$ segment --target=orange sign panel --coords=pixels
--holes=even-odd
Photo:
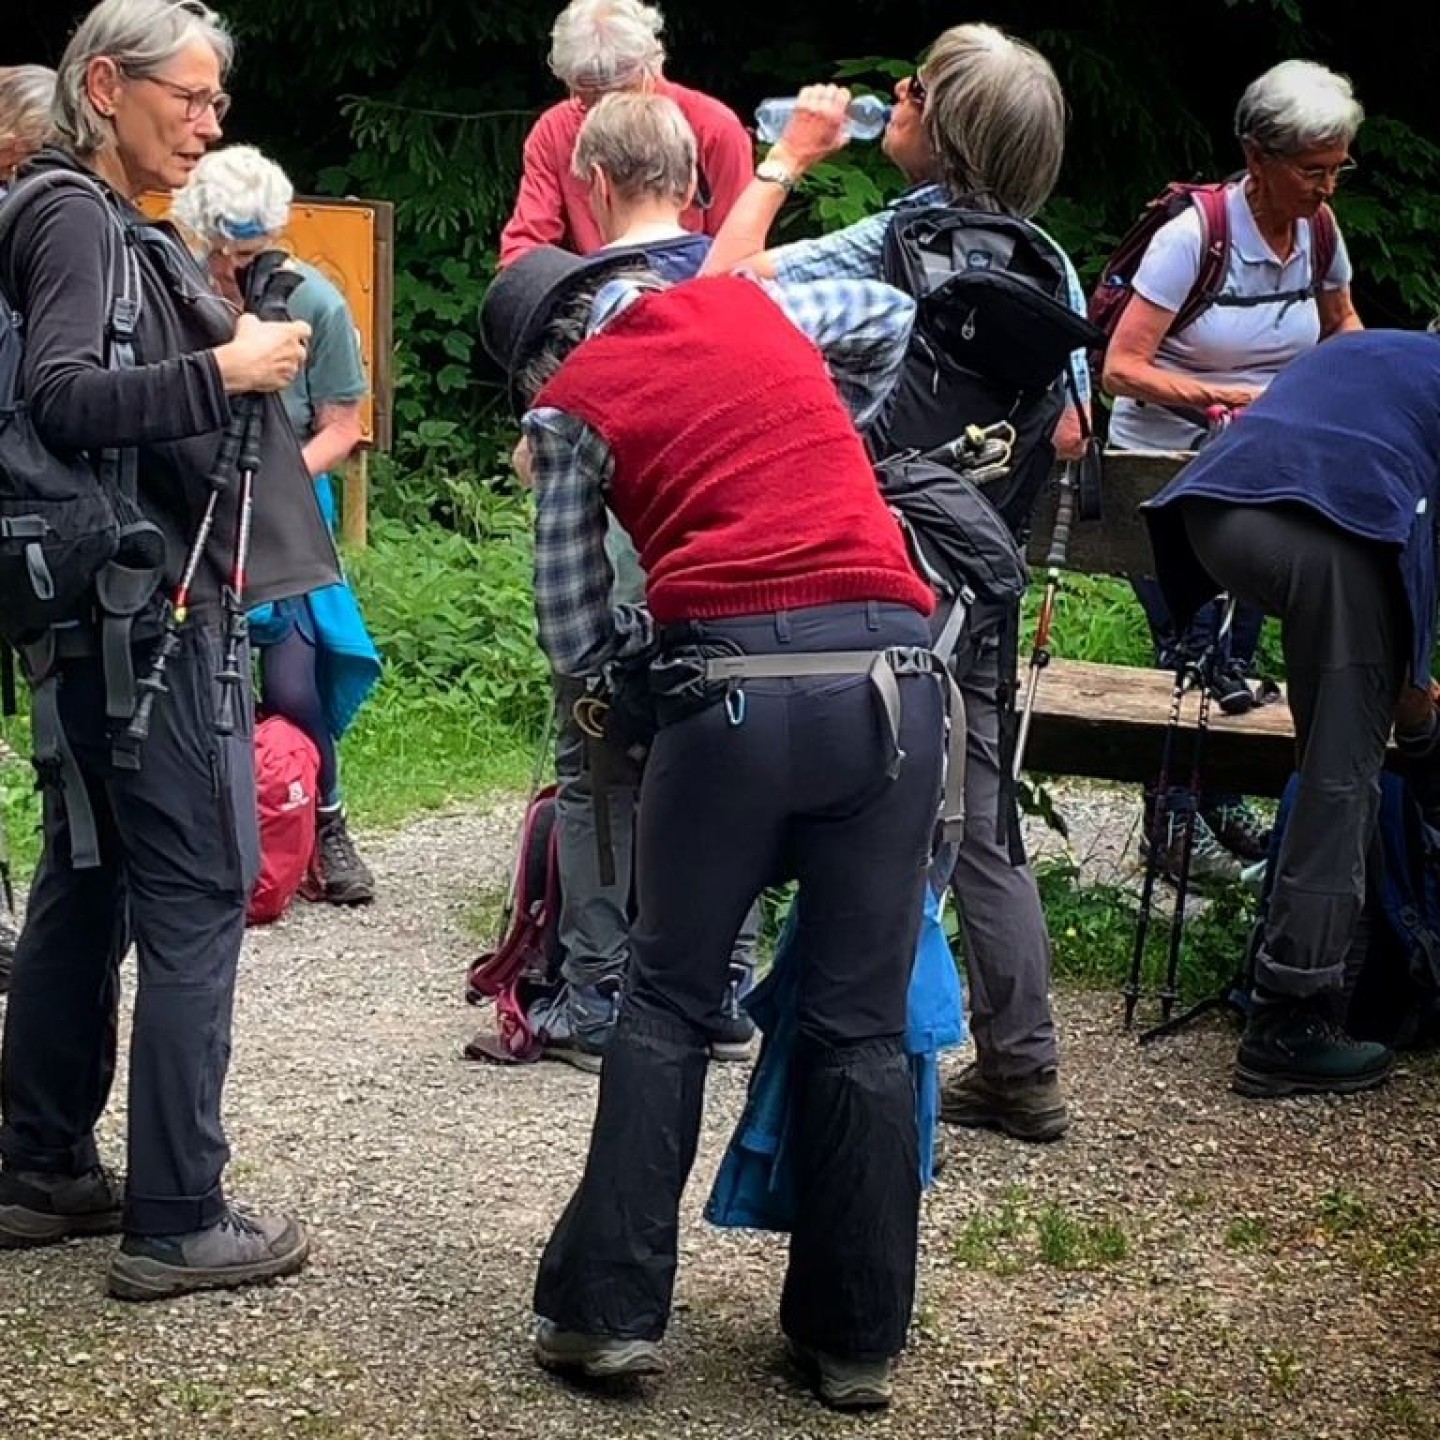
[[[297,198],[292,205],[289,224],[280,241],[282,248],[317,268],[343,292],[359,333],[362,355],[372,391],[362,410],[363,443],[381,450],[390,449],[393,423],[393,382],[391,373],[393,272],[393,208],[386,202]],[[154,219],[169,218],[169,195],[149,193],[141,197],[141,209]]]

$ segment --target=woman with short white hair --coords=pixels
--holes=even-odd
[[[55,71],[40,65],[0,66],[0,194],[10,182],[18,167],[46,142],[51,132],[51,110],[55,87]]]
[[[252,611],[249,634],[260,654],[260,700],[265,711],[286,717],[313,741],[320,758],[316,853],[322,898],[336,905],[366,904],[374,898],[374,881],[349,832],[339,773],[338,742],[378,680],[381,664],[350,586],[343,584]],[[302,260],[290,261],[304,278],[289,300],[291,313],[312,327],[305,366],[281,396],[327,519],[333,519],[335,507],[330,473],[347,460],[362,438],[361,406],[368,389],[357,332],[344,295],[320,270]],[[240,302],[244,271],[258,253],[280,247],[289,221],[294,187],[281,167],[250,145],[234,145],[207,153],[173,201],[172,216],[195,237],[218,290],[233,302]]]
[[[678,85],[664,77],[663,18],[659,9],[636,0],[572,0],[553,25],[549,65],[570,96],[544,111],[526,138],[521,183],[513,212],[502,233],[499,262],[505,266],[538,245],[554,244],[583,255],[593,253],[606,243],[589,207],[588,184],[572,172],[572,157],[584,114],[606,94],[626,90],[664,95],[676,103],[695,134],[697,145],[697,187],[680,220],[684,230],[713,236],[751,175],[753,152],[749,136],[733,111],[707,94]]]

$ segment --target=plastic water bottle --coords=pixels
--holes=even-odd
[[[852,99],[847,108],[846,132],[849,139],[867,141],[878,139],[885,129],[892,107],[877,95],[861,95]],[[779,139],[796,107],[796,97],[776,97],[762,100],[755,113],[758,139],[766,143],[773,143]]]

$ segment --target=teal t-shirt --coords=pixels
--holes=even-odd
[[[314,435],[316,410],[326,403],[348,403],[363,399],[368,391],[358,333],[343,294],[320,270],[302,260],[293,262],[305,277],[289,299],[292,318],[308,322],[312,331],[306,369],[281,393],[285,409],[302,444]]]

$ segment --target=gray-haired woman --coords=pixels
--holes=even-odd
[[[54,452],[99,456],[131,536],[114,562],[131,585],[129,634],[107,587],[63,630],[40,630],[25,648],[44,801],[43,847],[16,953],[0,1061],[0,1247],[44,1245],[76,1235],[124,1233],[107,1280],[113,1295],[140,1300],[261,1281],[301,1267],[309,1238],[296,1220],[232,1207],[221,1184],[228,1153],[220,1115],[245,904],[257,865],[249,663],[240,637],[227,657],[220,594],[230,577],[235,515],[223,505],[190,584],[188,614],[166,615],[161,593],[176,585],[212,488],[219,446],[236,397],[261,393],[267,422],[304,360],[308,326],[233,316],[168,229],[147,225],[132,203],[143,190],[177,188],[220,132],[232,43],[215,13],[193,0],[102,0],[79,25],[60,62],[54,116],[60,143],[37,154],[6,198],[0,282],[27,322],[21,382],[37,434]],[[263,426],[250,575],[254,600],[298,593],[336,579],[335,559],[293,436],[283,422]],[[134,940],[137,962],[124,1185],[99,1163],[94,1131],[114,1077],[120,960]],[[144,739],[126,724],[163,634],[172,646]],[[115,295],[139,288],[131,355]],[[220,673],[229,657],[240,674],[227,688]]]
[[[719,231],[704,270],[745,266],[784,283],[845,276],[882,279],[882,254],[892,222],[909,207],[955,204],[1030,219],[1046,201],[1060,172],[1066,121],[1065,101],[1052,67],[1036,49],[988,24],[965,24],[941,33],[913,75],[898,82],[882,149],[913,186],[893,207],[831,234],[770,249],[763,248],[786,193],[811,166],[842,145],[845,92],[827,85],[802,89],[795,115]],[[1058,1043],[1049,1000],[1050,944],[1036,883],[1028,864],[1015,865],[1005,825],[997,823],[1003,784],[999,695],[1002,612],[978,606],[971,616],[968,668],[960,680],[967,715],[966,824],[952,883],[963,926],[976,1063],[945,1086],[941,1115],[955,1124],[998,1129],[1027,1141],[1054,1141],[1070,1123],[1058,1076]],[[880,460],[909,448],[928,449],[952,437],[970,416],[956,415],[945,391],[955,367],[938,367],[923,340],[913,339],[897,391],[939,396],[922,415],[917,405],[893,401],[869,439]],[[1050,467],[1049,430],[1062,403],[1057,389],[1052,411],[1040,413],[1017,442],[1014,470]],[[1054,450],[1065,458],[1076,458],[1082,433],[1073,406],[1066,406],[1053,432]],[[1072,266],[1052,240],[1032,225],[1037,242],[1051,248],[1068,269],[1071,307],[1083,313],[1086,301]],[[1076,395],[1089,399],[1084,365],[1075,363]]]
[[[41,65],[0,66],[0,194],[9,185],[17,168],[46,142],[51,130],[51,111],[55,86],[55,72]]]

